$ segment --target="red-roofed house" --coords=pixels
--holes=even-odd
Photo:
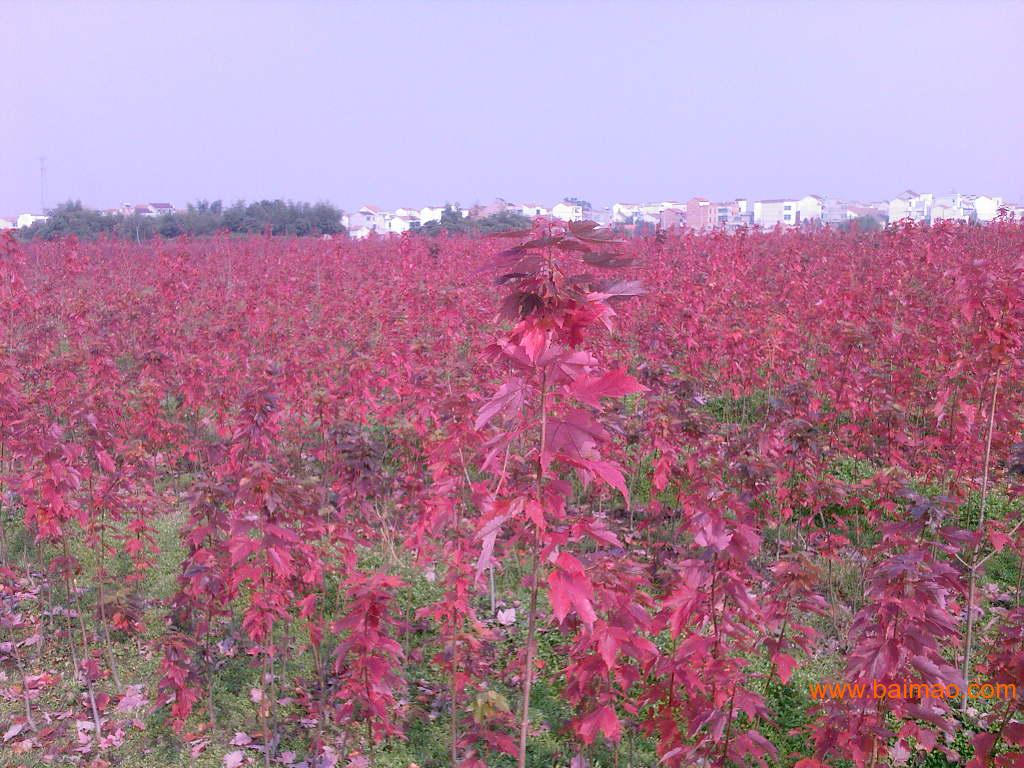
[[[381,211],[376,205],[363,205],[358,211],[350,214],[348,230],[350,235],[355,238],[367,237],[371,232],[385,233],[388,229],[390,214]]]

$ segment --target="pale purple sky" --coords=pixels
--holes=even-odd
[[[99,208],[125,202],[280,197],[299,200],[326,199],[348,209],[367,202],[390,206],[506,199],[550,203],[573,194],[603,205],[618,200],[759,197],[820,193],[870,200],[890,197],[905,189],[989,193],[1024,202],[1024,2],[637,2],[251,2],[63,2],[0,0],[0,216],[40,208],[39,156],[46,156],[49,206],[72,197]]]

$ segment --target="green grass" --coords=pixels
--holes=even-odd
[[[146,768],[153,766],[212,768],[220,765],[234,731],[246,731],[255,737],[259,727],[248,690],[258,686],[258,672],[244,653],[223,659],[212,690],[219,729],[209,748],[193,760],[168,725],[166,707],[144,715],[145,731],[130,730],[125,745],[112,754],[122,768]],[[160,553],[139,591],[147,597],[146,634],[140,646],[133,638],[116,638],[116,659],[124,684],[143,683],[152,694],[159,673],[160,649],[151,643],[164,633],[165,602],[176,590],[184,550],[179,537],[186,513],[179,510],[151,518]],[[528,764],[535,768],[566,767],[578,748],[562,728],[572,713],[562,697],[568,638],[544,623],[538,635],[538,657],[545,666],[532,691],[531,718],[534,732]],[[812,716],[807,684],[839,677],[839,657],[804,658],[788,685],[774,681],[764,691],[774,722],[755,724],[781,751],[777,766],[786,766],[811,752],[806,727]],[[432,714],[425,710],[409,720],[405,739],[391,739],[373,750],[376,768],[407,768],[411,762],[427,768],[448,766],[449,713],[444,705]],[[488,684],[517,710],[519,686],[501,673],[525,643],[527,590],[524,585],[525,564],[509,555],[495,572],[496,592],[501,603],[518,606],[519,620],[512,631],[484,651],[493,655],[495,672]],[[417,610],[442,596],[443,570],[432,581],[401,547],[361,549],[358,566],[366,571],[383,570],[401,576],[405,585],[397,591],[393,608],[408,624],[415,622]],[[436,634],[411,633],[399,639],[412,653],[402,671],[412,686],[421,680],[445,696],[447,680],[431,660],[438,643]],[[651,488],[654,457],[628,446],[626,463],[633,502],[640,507],[657,498],[667,505],[674,504],[678,489],[671,486],[658,495]],[[617,760],[607,745],[598,744],[586,751],[592,768],[627,765],[623,756],[630,750],[634,768],[657,764],[653,741],[629,728]],[[721,422],[748,424],[763,418],[768,399],[762,392],[740,398],[718,397],[705,404],[706,410]],[[859,546],[876,542],[879,532],[863,518],[865,498],[848,508],[832,507],[825,511],[825,525],[853,520]],[[404,444],[387,425],[373,424],[365,429],[366,438],[383,446],[382,473],[397,472],[406,459],[398,454]],[[1010,591],[1017,589],[1021,563],[1015,555],[1000,551],[986,563],[985,578]],[[837,565],[833,578],[839,600],[847,605],[856,603],[864,575],[858,565]],[[871,478],[878,469],[869,462],[841,457],[827,471],[847,483]],[[11,555],[15,561],[34,555],[16,512],[5,510]],[[990,520],[1013,520],[1023,513],[1022,505],[996,490],[989,495],[986,512]],[[67,681],[73,678],[64,644],[50,643],[38,667],[59,670]],[[69,706],[82,693],[67,685],[46,691],[40,705],[54,709]],[[82,584],[90,584],[97,557],[94,549],[75,541],[73,551],[83,565]],[[974,493],[956,513],[959,525],[973,527],[980,516],[980,496]],[[309,675],[311,664],[308,654],[289,658],[289,675]],[[17,702],[0,701],[0,725],[21,712]],[[287,733],[279,749],[292,749],[304,757],[302,737]],[[106,564],[115,578],[128,574],[131,564],[122,557]],[[344,601],[336,581],[325,585],[325,605]],[[914,763],[929,768],[947,768],[935,752]],[[475,596],[478,614],[488,619],[490,610],[486,593]],[[194,478],[187,474],[177,478],[162,478],[160,485],[187,486]],[[14,764],[0,752],[0,765],[44,766],[21,757]],[[487,764],[499,768],[515,765],[510,758],[492,757]],[[821,631],[832,632],[829,616],[811,620]],[[188,730],[196,730],[206,718],[201,712],[190,721]],[[764,659],[751,659],[752,670],[766,671]],[[937,485],[921,483],[922,492],[939,493]],[[775,531],[766,531],[765,549],[770,551]],[[96,596],[87,588],[81,598],[90,605]],[[103,681],[99,688],[114,695],[112,683]],[[163,407],[175,411],[181,404],[168,400]],[[659,637],[656,642],[667,648],[667,638]],[[479,476],[474,467],[467,468],[474,479]],[[575,501],[585,500],[580,487]]]
[[[752,393],[736,397],[726,394],[708,399],[703,405],[703,409],[719,422],[746,425],[750,425],[764,419],[768,406],[768,393],[764,390],[758,390]]]

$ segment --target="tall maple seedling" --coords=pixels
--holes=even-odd
[[[534,674],[539,595],[543,578],[555,619],[563,623],[572,612],[589,632],[595,624],[594,588],[583,564],[566,546],[587,536],[600,546],[613,538],[597,521],[583,516],[574,520],[568,508],[573,489],[565,473],[573,470],[585,488],[595,481],[620,491],[628,505],[628,491],[620,466],[602,457],[600,449],[611,437],[594,415],[605,397],[621,397],[645,389],[621,368],[605,369],[596,356],[581,345],[597,323],[612,329],[613,300],[644,293],[638,281],[600,280],[589,274],[574,273],[579,262],[601,269],[624,267],[634,263],[621,255],[616,239],[593,223],[540,222],[533,231],[507,233],[524,241],[499,253],[491,266],[499,271],[498,284],[511,287],[502,304],[501,315],[515,325],[489,348],[489,354],[507,370],[504,382],[480,410],[475,427],[480,430],[500,420],[501,429],[487,442],[483,468],[497,476],[502,491],[485,498],[478,534],[483,543],[477,570],[478,578],[491,563],[499,532],[506,527],[526,549],[529,557],[527,635],[522,664],[518,766],[525,767],[530,724],[530,697]],[[610,708],[599,713],[597,730],[615,742],[622,732],[615,713]]]

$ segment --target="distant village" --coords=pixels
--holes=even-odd
[[[864,203],[811,194],[801,197],[755,200],[740,198],[724,202],[716,202],[703,197],[693,197],[686,201],[618,202],[607,208],[597,208],[577,199],[565,199],[550,207],[537,203],[514,203],[499,198],[487,205],[476,205],[466,208],[451,204],[386,210],[367,204],[352,212],[342,212],[342,224],[353,238],[363,238],[373,235],[400,235],[436,222],[441,224],[445,216],[478,219],[502,215],[514,215],[528,218],[551,217],[565,221],[589,220],[629,231],[680,228],[733,231],[748,227],[768,229],[823,225],[837,226],[864,217],[883,223],[909,220],[920,223],[932,223],[946,220],[985,223],[1005,215],[1024,220],[1024,204],[1006,202],[1000,197],[987,195],[918,193],[908,189],[893,199]],[[178,212],[170,203],[141,203],[125,205],[99,212],[106,215],[157,217]],[[24,213],[15,217],[0,217],[0,229],[21,229],[48,218],[45,214]]]
[[[140,203],[138,204],[125,204],[119,207],[102,210],[98,212],[107,216],[133,216],[156,217],[177,213],[178,209],[170,203]],[[44,222],[49,218],[46,214],[32,213],[23,213],[14,217],[6,217],[0,216],[0,230],[11,229],[22,229],[27,228],[38,222]]]
[[[867,203],[856,203],[818,195],[752,201],[740,198],[725,202],[715,202],[703,197],[694,197],[686,201],[667,201],[636,203],[618,202],[607,208],[593,208],[578,200],[564,200],[549,208],[539,203],[516,203],[499,199],[488,205],[465,209],[449,206],[428,206],[421,208],[398,208],[390,212],[368,204],[342,218],[351,237],[365,237],[371,234],[400,234],[440,220],[449,207],[464,217],[479,218],[503,214],[514,214],[530,218],[549,216],[565,221],[591,220],[604,225],[628,227],[643,226],[665,229],[686,227],[696,230],[724,229],[728,231],[755,226],[767,229],[817,224],[838,225],[860,217],[871,217],[882,223],[907,219],[930,223],[941,220],[988,222],[998,217],[1001,210],[1024,219],[1024,205],[1006,204],[1001,197],[983,195],[918,193],[908,190],[890,200]]]

